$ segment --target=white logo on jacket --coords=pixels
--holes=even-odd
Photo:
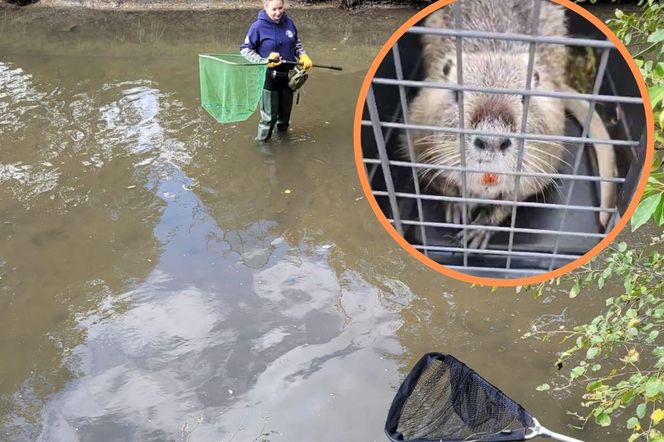
[[[292,39],[294,36],[293,32],[291,30],[287,30],[286,33],[287,37]]]

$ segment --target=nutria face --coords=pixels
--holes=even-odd
[[[483,93],[465,91],[463,95],[464,128],[490,133],[492,135],[464,135],[466,167],[487,171],[484,173],[466,173],[466,184],[471,194],[493,197],[511,194],[514,188],[514,175],[500,175],[500,172],[514,172],[518,170],[519,156],[519,139],[508,134],[520,133],[525,99],[520,95]],[[527,74],[527,54],[479,53],[463,55],[463,83],[467,85],[513,89],[525,89]],[[536,134],[562,135],[564,127],[564,106],[560,100],[531,96],[528,111],[526,133]],[[456,167],[461,165],[460,135],[437,132],[420,138],[417,148],[420,161]],[[433,89],[420,91],[425,97],[417,98],[410,112],[421,112],[431,105],[436,110],[430,124],[447,127],[458,127],[459,92]],[[563,148],[559,143],[525,140],[522,170],[527,172],[555,173],[562,159]],[[521,177],[520,188],[527,195],[541,190],[551,181],[545,178]],[[532,81],[531,89],[556,89],[544,72],[540,73],[536,68]],[[461,187],[461,172],[444,171],[439,173],[434,172],[432,183],[439,179]],[[457,84],[456,66],[452,66],[445,81]]]

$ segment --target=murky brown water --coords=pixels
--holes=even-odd
[[[292,134],[273,143],[273,157],[264,157],[253,144],[257,118],[235,125],[218,125],[199,107],[196,53],[235,51],[256,11],[202,13],[130,14],[0,12],[0,434],[0,440],[85,441],[176,440],[203,441],[382,441],[386,413],[401,378],[424,351],[453,353],[521,403],[551,429],[569,433],[566,409],[576,409],[583,387],[570,389],[567,396],[535,392],[536,384],[561,381],[552,365],[558,345],[520,339],[535,319],[572,323],[593,317],[603,305],[600,293],[571,302],[562,288],[539,299],[507,289],[493,293],[448,279],[423,267],[394,243],[378,224],[362,196],[352,158],[352,115],[363,74],[381,43],[412,11],[388,10],[356,12],[292,11],[308,50],[316,62],[344,65],[344,73],[315,70],[294,113]],[[621,440],[625,436],[591,426],[574,436],[594,441]]]

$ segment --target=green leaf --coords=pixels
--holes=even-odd
[[[653,216],[653,217],[655,221],[659,226],[664,225],[664,198],[662,198],[662,200],[658,205]],[[664,116],[664,112],[662,112],[660,116]]]
[[[654,342],[654,341],[657,337],[659,335],[659,331],[658,330],[655,330],[651,331],[647,338],[648,342]]]
[[[618,244],[618,249],[621,253],[626,251],[627,249],[627,244],[624,242],[622,242]]]
[[[592,359],[596,357],[599,352],[599,349],[596,347],[590,347],[587,351],[586,355],[586,359]]]
[[[659,369],[664,368],[664,357],[661,358],[660,357],[655,365],[655,368]]]
[[[661,382],[656,379],[651,379],[646,383],[645,388],[645,392],[646,396],[648,399],[653,398],[659,394]]]
[[[649,97],[651,102],[651,106],[654,108],[656,107],[658,103],[664,99],[664,86],[654,86],[649,88]]]
[[[549,384],[544,383],[536,387],[536,390],[539,391],[546,391],[550,390],[550,388]]]
[[[604,385],[602,381],[601,380],[597,380],[588,384],[586,387],[586,392],[590,393],[596,390]]]
[[[607,267],[602,273],[601,278],[606,279],[607,279],[611,276],[612,272],[612,267]]]
[[[626,425],[628,429],[634,429],[639,422],[639,421],[636,417],[632,417],[629,419],[628,420]]]
[[[572,380],[577,378],[581,376],[585,373],[586,369],[586,368],[582,366],[578,366],[571,370],[571,376],[570,376]]]
[[[596,423],[602,427],[606,427],[610,425],[611,424],[611,420],[610,416],[606,413],[600,413],[595,419]]]
[[[646,412],[646,404],[644,403],[642,403],[638,405],[636,409],[636,414],[639,419],[641,419],[645,416]]]
[[[621,397],[620,403],[617,405],[621,405],[626,406],[631,404],[636,396],[636,392],[633,390],[627,390]]]
[[[655,69],[655,72],[658,76],[663,77],[664,77],[664,62],[658,62]]]
[[[660,43],[658,42],[664,41],[664,29],[658,29],[658,30],[648,36],[647,42],[652,43]]]
[[[577,297],[580,291],[580,286],[578,280],[571,289],[569,295],[570,298],[574,298]]]
[[[656,209],[662,198],[663,193],[657,193],[641,201],[636,210],[631,220],[632,231],[636,230],[648,221],[648,220],[654,213]]]

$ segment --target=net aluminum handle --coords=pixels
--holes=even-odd
[[[327,65],[313,64],[312,66],[314,67],[328,69],[336,70],[340,71],[344,69],[343,68],[339,66]],[[281,60],[282,63],[288,65],[298,65],[301,64],[295,61]],[[274,59],[268,59],[268,62],[277,62],[280,60]]]
[[[584,441],[574,438],[551,431],[544,427],[540,425],[538,421],[534,417],[533,419],[534,423],[533,432],[525,436],[526,440],[532,439],[536,437],[550,438],[556,440],[564,442],[582,442]]]

